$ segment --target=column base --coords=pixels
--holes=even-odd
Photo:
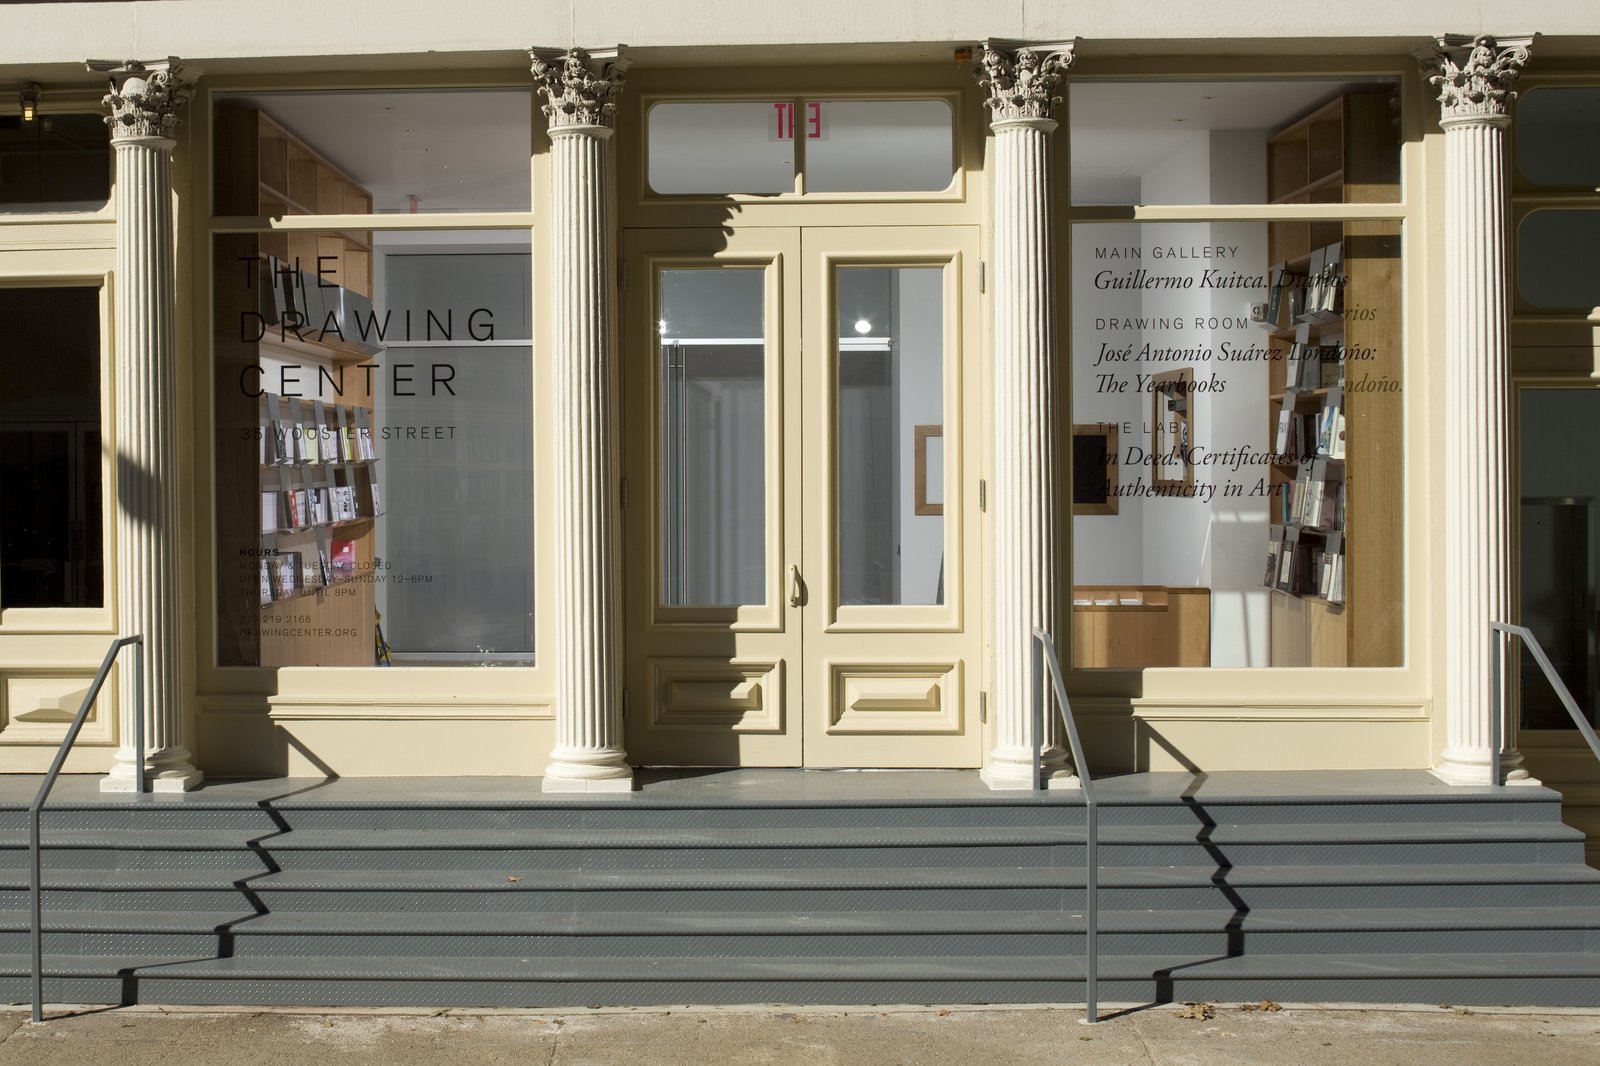
[[[145,775],[148,790],[154,793],[181,793],[194,789],[204,781],[204,774],[194,766],[190,753],[181,746],[146,754]],[[135,789],[133,752],[127,748],[118,752],[112,768],[100,781],[99,790],[103,793],[133,793]]]
[[[989,763],[979,771],[980,780],[992,791],[1035,790],[1031,755],[1026,761],[992,755]],[[1072,767],[1066,763],[1065,753],[1058,750],[1045,753],[1042,766],[1042,773],[1046,790],[1081,789],[1081,781]]]
[[[626,762],[626,754],[619,749],[573,750],[558,750],[552,754],[552,760],[545,770],[541,786],[542,793],[627,792],[634,789],[633,770]]]
[[[1447,785],[1485,787],[1494,784],[1490,779],[1489,754],[1487,749],[1446,749],[1439,764],[1429,771],[1437,778]],[[1501,772],[1506,786],[1537,786],[1542,783],[1531,776],[1523,767],[1520,753],[1512,751],[1502,756]]]
[[[599,779],[569,778],[554,775],[547,771],[542,780],[541,791],[545,793],[573,793],[630,792],[634,790],[634,782],[631,772],[624,776]]]

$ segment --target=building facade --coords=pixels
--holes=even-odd
[[[1600,359],[1600,26],[1584,4],[1548,0],[1467,25],[1443,3],[1317,14],[1225,3],[1024,14],[1022,5],[633,5],[610,11],[468,2],[402,19],[388,5],[33,4],[0,13],[0,252],[0,515],[0,772],[43,770],[112,636],[145,634],[144,705],[158,790],[241,776],[517,776],[546,791],[627,790],[636,766],[974,769],[996,790],[1032,787],[1031,644],[1036,628],[1054,637],[1094,771],[1430,769],[1452,784],[1489,780],[1490,620],[1532,625],[1591,717],[1597,683],[1592,450]],[[1529,660],[1497,682],[1521,699],[1506,774],[1566,789],[1571,818],[1594,834],[1597,768]],[[120,666],[67,767],[131,788],[134,679]],[[1052,784],[1075,783],[1058,728],[1041,743]]]

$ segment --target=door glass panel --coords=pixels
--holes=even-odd
[[[928,605],[944,603],[943,436],[944,291],[942,267],[842,267],[837,269],[837,497],[840,604]]]
[[[660,441],[662,602],[668,605],[732,605],[765,603],[766,584],[765,272],[757,268],[689,268],[662,270],[659,275],[658,365],[661,425]]]

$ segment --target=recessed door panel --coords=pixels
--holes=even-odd
[[[627,745],[638,764],[848,767],[975,767],[980,760],[978,578],[981,572],[974,400],[982,391],[973,342],[977,266],[975,230],[900,228],[835,230],[635,231],[623,243],[631,291],[624,292],[624,421],[626,464]]]
[[[804,415],[806,433],[804,563],[808,595],[804,619],[804,761],[807,766],[977,767],[981,756],[978,703],[980,524],[976,506],[976,442],[967,428],[982,389],[972,339],[977,266],[975,231],[960,228],[804,229],[805,372]]]
[[[787,596],[785,560],[799,545],[797,443],[784,435],[800,390],[785,380],[797,373],[798,323],[789,313],[798,303],[798,235],[792,229],[741,235],[648,231],[629,234],[623,246],[631,283],[623,301],[625,475],[627,479],[625,575],[628,751],[636,764],[794,766],[802,762],[799,722],[800,608]]]

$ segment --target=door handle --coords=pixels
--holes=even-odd
[[[790,565],[789,570],[789,603],[791,607],[800,607],[804,599],[804,585],[797,565]]]

